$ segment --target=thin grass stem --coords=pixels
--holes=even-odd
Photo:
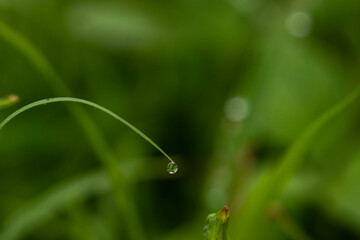
[[[90,101],[85,100],[83,99],[68,97],[59,97],[55,98],[49,98],[37,101],[29,104],[19,109],[10,115],[0,123],[0,130],[10,121],[17,116],[22,113],[30,109],[35,107],[52,103],[61,102],[74,102],[79,103],[90,106],[104,112],[113,117],[128,127],[148,142],[163,154],[170,162],[175,163],[159,146],[141,131],[124,119],[118,115],[106,108]]]

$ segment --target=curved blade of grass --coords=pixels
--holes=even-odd
[[[11,120],[18,115],[32,108],[42,105],[58,102],[75,102],[90,106],[97,109],[102,111],[108,114],[127,126],[128,127],[132,130],[139,135],[162,153],[170,162],[175,163],[160,147],[141,131],[121,117],[108,109],[97,104],[89,101],[77,98],[67,97],[59,97],[57,98],[50,98],[37,101],[29,104],[19,109],[13,113],[0,123],[0,130]]]
[[[103,172],[94,172],[86,175],[65,181],[52,187],[46,192],[29,202],[23,207],[19,209],[6,221],[3,229],[0,233],[0,239],[5,240],[12,240],[21,238],[26,233],[50,219],[66,204],[77,199],[81,199],[93,194],[99,194],[111,191],[110,181]]]
[[[259,230],[257,225],[260,219],[264,217],[266,208],[269,203],[278,197],[303,162],[303,158],[300,157],[306,149],[311,138],[332,118],[337,115],[346,107],[360,97],[360,86],[342,100],[310,124],[293,143],[286,152],[284,156],[275,167],[267,172],[267,173],[247,198],[241,210],[239,218],[236,223],[238,233],[241,235],[236,239],[257,239],[255,237]]]

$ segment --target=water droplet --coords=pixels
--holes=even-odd
[[[176,164],[172,162],[168,164],[167,166],[167,170],[170,174],[174,174],[178,171],[178,167],[177,164]]]

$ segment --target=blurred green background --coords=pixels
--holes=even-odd
[[[106,140],[107,147],[116,158],[124,189],[127,214],[120,210],[113,193],[118,186],[111,185],[103,164],[80,124],[62,103],[46,105],[29,111],[18,117],[0,132],[0,239],[179,239],[201,239],[206,216],[228,204],[231,210],[229,232],[233,240],[243,239],[237,223],[245,199],[267,170],[278,162],[283,153],[311,122],[342,99],[360,83],[360,2],[356,0],[339,1],[308,0],[304,1],[260,0],[160,0],[96,1],[0,0],[0,24],[0,47],[0,97],[15,93],[22,100],[14,106],[0,110],[1,120],[21,106],[43,98],[71,95],[60,88],[65,84],[74,96],[95,102],[112,110],[139,128],[163,148],[179,165],[178,173],[170,176],[166,171],[167,160],[159,152],[133,132],[102,112],[86,107],[86,111]],[[264,219],[256,224],[257,234],[249,239],[360,239],[360,102],[356,101],[322,127],[302,156],[303,163]],[[4,28],[17,33],[19,38],[29,42],[46,58],[56,73],[41,72],[31,58],[7,39]],[[132,226],[132,217],[139,220],[138,226]],[[138,235],[130,233],[132,228]]]

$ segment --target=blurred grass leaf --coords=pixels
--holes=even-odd
[[[42,223],[46,222],[50,218],[67,203],[78,199],[82,199],[92,194],[99,194],[107,192],[111,190],[111,186],[109,180],[103,172],[95,172],[70,180],[66,181],[55,186],[50,189],[45,193],[31,201],[11,216],[6,222],[0,234],[0,238],[3,240],[9,240],[18,239],[26,233]]]
[[[215,213],[208,215],[206,225],[204,229],[204,239],[207,240],[229,240],[228,231],[228,225],[230,210],[226,205],[222,209]]]
[[[258,232],[257,227],[259,222],[264,216],[264,212],[266,207],[270,202],[278,197],[286,185],[296,172],[303,162],[301,157],[308,146],[311,139],[318,131],[322,127],[330,120],[358,98],[360,94],[360,87],[358,87],[341,101],[311,123],[294,142],[288,149],[283,157],[274,168],[269,170],[250,194],[247,198],[241,211],[240,218],[237,220],[236,225],[240,231],[237,232],[245,239],[256,239]]]
[[[69,29],[74,36],[84,41],[97,43],[110,48],[121,48],[146,47],[153,44],[162,38],[165,32],[153,19],[134,9],[126,5],[113,2],[94,2],[92,3],[80,3],[74,4],[69,7],[67,17]]]

